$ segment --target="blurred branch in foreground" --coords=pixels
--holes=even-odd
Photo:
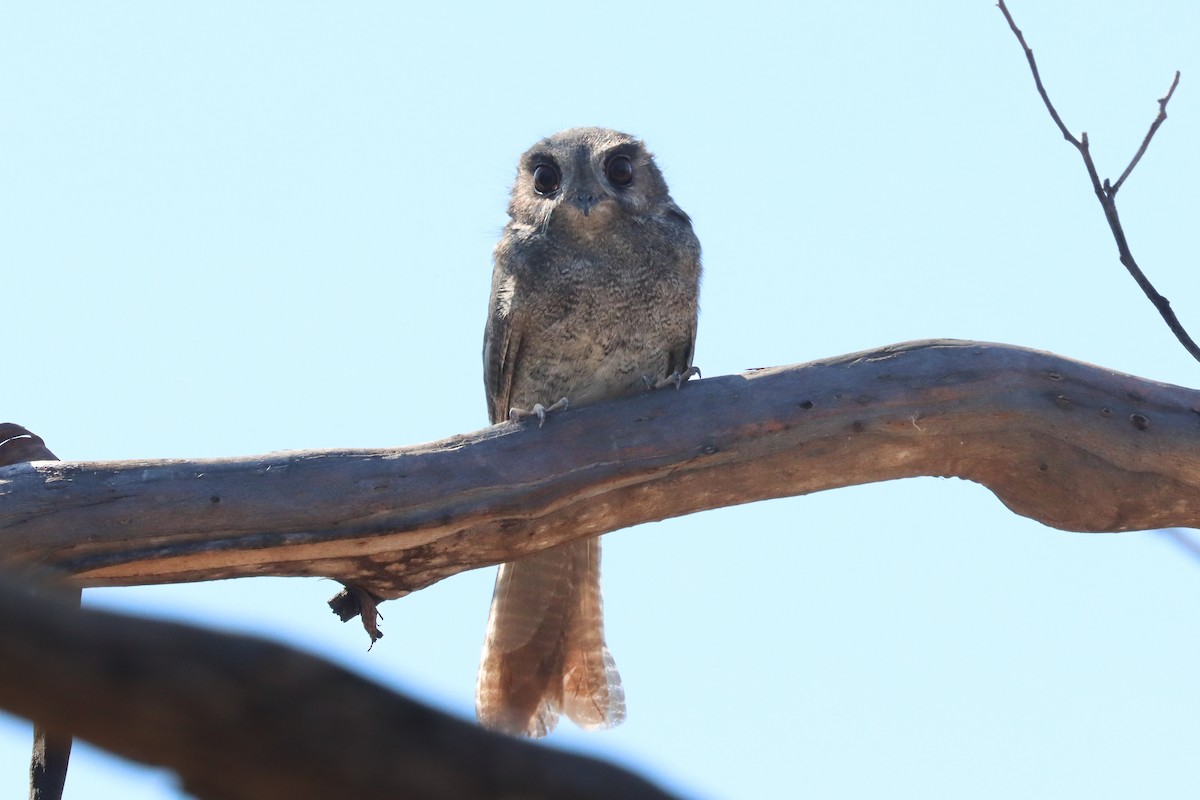
[[[613,797],[665,800],[671,796],[633,774],[592,759],[556,751],[489,732],[436,711],[313,656],[255,638],[218,633],[190,626],[80,609],[14,579],[0,576],[0,707],[21,716],[37,718],[123,756],[176,771],[189,793],[213,800],[258,800],[282,796],[294,800],[326,800],[340,797],[427,800],[503,798],[600,800]]]
[[[1162,536],[1171,542],[1195,561],[1200,563],[1200,542],[1187,530],[1179,528],[1166,528],[1158,531]]]

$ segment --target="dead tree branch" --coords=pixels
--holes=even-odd
[[[49,730],[36,716],[34,720],[33,744],[30,768],[30,800],[60,800],[65,784],[72,744],[72,736],[64,729],[57,731]],[[0,423],[0,467],[35,460],[59,460],[46,446],[42,439],[21,426],[9,423]],[[72,597],[75,606],[80,605],[81,593],[77,586],[63,592]]]
[[[924,341],[795,366],[695,382],[684,387],[564,412],[540,431],[535,424],[506,424],[438,442],[393,450],[303,451],[229,459],[84,463],[45,461],[0,467],[0,562],[63,569],[82,585],[122,585],[211,579],[239,575],[326,575],[354,585],[368,598],[396,597],[459,571],[513,558],[572,538],[715,507],[916,475],[957,476],[985,484],[1013,511],[1068,530],[1105,531],[1200,525],[1200,392],[1132,377],[1043,352],[974,342]],[[0,706],[79,735],[125,756],[177,770],[192,793],[211,798],[362,796],[482,797],[508,791],[530,797],[665,796],[636,778],[585,760],[531,749],[457,722],[316,659],[252,639],[68,608],[0,582]],[[0,448],[37,445],[9,438]]]
[[[680,391],[661,391],[565,412],[544,426],[508,423],[437,442],[392,450],[298,451],[251,457],[186,461],[44,462],[0,468],[0,564],[39,563],[67,571],[86,587],[178,582],[256,575],[326,576],[357,585],[379,598],[394,598],[465,570],[505,561],[578,537],[713,508],[876,481],[924,475],[960,477],[986,485],[1013,511],[1061,529],[1112,531],[1200,525],[1200,393],[1013,346],[955,341],[922,341],[790,367],[691,382]]]
[[[218,633],[194,627],[74,608],[7,579],[0,579],[0,707],[22,716],[38,718],[125,757],[175,770],[189,793],[212,800],[253,800],[282,797],[304,800],[335,798],[441,800],[506,797],[593,800],[616,797],[667,800],[669,795],[627,771],[587,758],[544,748],[489,732],[438,712],[318,658],[255,638]]]
[[[999,0],[998,5],[1024,52],[1032,73],[1038,92],[1051,116],[1064,138],[1078,150],[1082,157],[1096,196],[1101,205],[1117,245],[1121,262],[1156,308],[1170,329],[1185,348],[1196,360],[1200,361],[1200,348],[1180,323],[1167,298],[1159,294],[1137,264],[1131,252],[1120,220],[1115,202],[1117,192],[1142,158],[1155,134],[1167,117],[1166,108],[1180,80],[1180,72],[1176,71],[1167,94],[1158,100],[1159,112],[1139,148],[1115,184],[1111,184],[1108,179],[1101,180],[1090,153],[1088,135],[1084,131],[1078,139],[1067,128],[1050,99],[1042,81],[1033,53],[1003,0]]]

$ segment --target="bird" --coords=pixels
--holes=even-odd
[[[493,252],[493,274],[483,348],[484,381],[491,423],[536,417],[540,428],[549,415],[608,399],[679,384],[700,373],[693,365],[701,271],[700,246],[688,215],[675,203],[651,152],[635,136],[603,128],[572,128],[542,139],[521,156],[508,207],[509,219]],[[585,730],[616,726],[626,718],[625,698],[619,674],[604,637],[599,536],[568,542],[499,566],[477,682],[476,712],[482,726],[519,736],[540,737],[553,730],[562,714]]]

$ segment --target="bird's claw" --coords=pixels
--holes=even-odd
[[[551,412],[561,410],[565,410],[569,405],[568,398],[562,397],[550,406],[546,407],[540,403],[535,403],[531,410],[522,409],[514,407],[510,409],[509,416],[510,421],[516,422],[526,417],[533,416],[537,416],[539,428],[543,426],[547,415]]]
[[[691,366],[683,371],[676,371],[667,377],[661,378],[656,381],[649,376],[643,376],[643,381],[648,389],[657,390],[673,385],[677,391],[683,383],[693,377],[701,378],[701,372],[699,368],[695,366]]]

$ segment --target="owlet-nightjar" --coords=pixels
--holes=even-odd
[[[689,218],[670,197],[664,178],[642,142],[626,134],[599,128],[575,128],[542,139],[521,157],[508,208],[510,219],[494,251],[494,269],[483,350],[484,377],[490,418],[493,423],[534,415],[544,422],[547,412],[679,383],[698,372],[691,366],[698,311],[700,248]],[[554,728],[561,712],[585,729],[611,727],[625,719],[625,701],[619,675],[605,642],[600,584],[600,542],[597,537],[567,543],[499,566],[477,686],[477,716],[485,726],[518,735],[542,736]]]

